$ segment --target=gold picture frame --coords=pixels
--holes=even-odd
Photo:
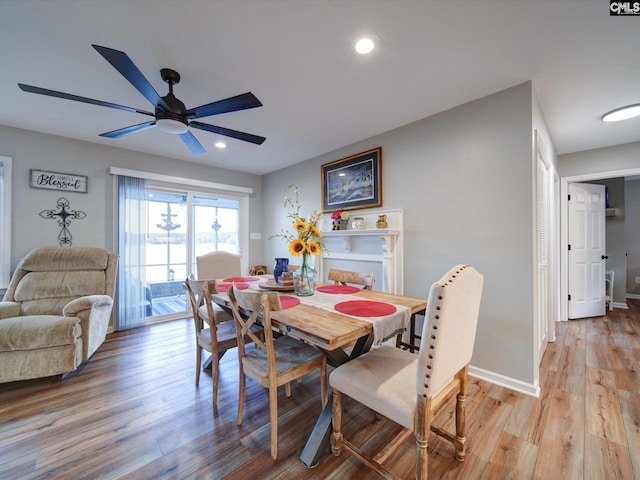
[[[347,210],[378,207],[382,206],[382,174],[381,170],[382,148],[379,147],[328,163],[321,166],[322,212],[331,212],[338,209]]]

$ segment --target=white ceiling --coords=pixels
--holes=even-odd
[[[640,140],[640,118],[606,125],[599,120],[603,113],[626,104],[640,103],[640,66],[637,49],[640,44],[640,17],[610,17],[607,0],[454,0],[430,1],[382,0],[356,1],[338,0],[80,1],[0,0],[0,124],[263,175],[532,79],[556,149],[560,154]],[[183,78],[173,91],[189,108],[250,91],[262,101],[264,107],[205,118],[200,121],[268,137],[261,147],[229,138],[224,152],[213,147],[219,135],[192,130],[209,153],[193,156],[178,137],[152,129],[118,139],[101,138],[98,134],[149,120],[147,116],[23,92],[16,87],[18,82],[151,111],[149,102],[90,46],[96,44],[126,52],[159,93],[165,96],[168,86],[160,79],[159,68],[168,67],[177,70]],[[355,37],[367,31],[380,39],[379,50],[364,58],[350,50]]]

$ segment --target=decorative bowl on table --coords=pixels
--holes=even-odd
[[[263,282],[259,283],[259,287],[267,290],[284,291],[294,291],[293,277],[291,272],[287,271],[282,273],[277,284],[274,280],[270,280]]]

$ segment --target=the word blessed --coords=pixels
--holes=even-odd
[[[87,176],[80,176],[35,170],[31,170],[31,187],[40,188],[87,193]]]

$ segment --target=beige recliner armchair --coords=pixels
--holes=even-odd
[[[118,259],[118,255],[101,248],[81,247],[44,247],[32,250],[19,263],[0,306],[0,383],[63,374],[74,370],[92,355],[105,339],[112,309]]]

